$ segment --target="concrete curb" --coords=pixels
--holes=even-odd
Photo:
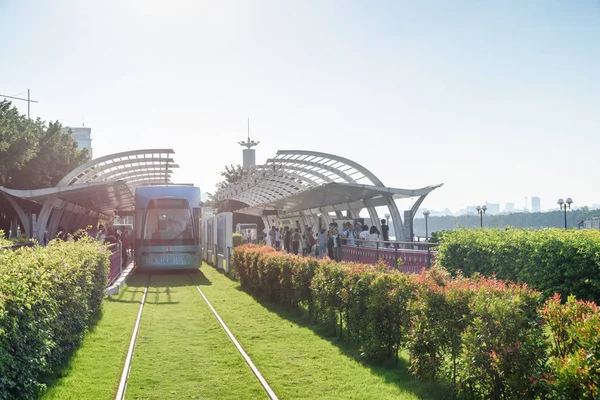
[[[126,280],[129,274],[133,271],[134,267],[133,261],[131,261],[126,268],[122,271],[120,275],[114,283],[110,286],[105,289],[106,296],[110,296],[118,294],[119,290]]]

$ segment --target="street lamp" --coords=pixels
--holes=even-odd
[[[430,215],[430,211],[428,210],[424,210],[423,213],[425,220],[425,234],[426,232],[425,238],[427,242],[428,239],[428,216]]]
[[[427,243],[428,241],[428,216],[430,215],[430,211],[428,210],[424,210],[423,213],[425,220],[425,234],[426,232],[425,239]],[[428,270],[431,266],[430,251],[430,248],[428,244],[427,245],[427,256]]]
[[[483,216],[485,213],[487,209],[487,206],[485,205],[481,206],[483,207],[477,206],[476,209],[480,217],[480,226],[482,229],[483,225]]]
[[[564,211],[564,229],[567,229],[567,208],[571,209],[570,208],[573,201],[571,198],[567,198],[565,202],[561,197],[558,201],[559,208]]]

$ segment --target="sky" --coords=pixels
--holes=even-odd
[[[518,209],[525,205],[525,197],[540,196],[543,209],[554,209],[558,198],[571,197],[578,206],[600,203],[598,180],[600,129],[600,1],[448,1],[258,0],[254,1],[154,0],[55,1],[0,0],[0,94],[26,96],[27,88],[38,103],[31,106],[32,117],[61,121],[64,125],[92,127],[94,157],[133,149],[172,148],[179,167],[173,181],[198,184],[203,192],[212,192],[226,164],[242,164],[242,149],[236,142],[246,139],[246,118],[250,118],[251,139],[260,141],[256,161],[262,163],[281,149],[313,150],[334,154],[357,161],[390,187],[415,188],[444,183],[423,202],[423,208],[455,210],[476,204],[514,202]],[[28,111],[26,102],[14,102],[24,114]]]

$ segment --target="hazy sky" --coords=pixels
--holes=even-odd
[[[25,96],[28,87],[39,104],[32,105],[32,115],[70,125],[92,127],[94,156],[141,148],[174,148],[179,169],[174,181],[195,183],[205,192],[213,189],[225,164],[241,163],[242,148],[236,143],[246,137],[246,118],[251,117],[251,138],[261,142],[257,150],[258,163],[274,155],[278,149],[305,149],[332,153],[355,160],[373,172],[388,186],[410,188],[445,183],[422,204],[430,209],[457,208],[485,202],[514,202],[522,208],[526,197],[540,196],[543,208],[553,207],[559,197],[572,197],[577,205],[600,203],[598,176],[600,144],[600,0],[558,1],[314,1],[302,0],[242,1],[56,0],[52,1],[0,0],[0,94]],[[15,103],[25,113],[26,103]]]

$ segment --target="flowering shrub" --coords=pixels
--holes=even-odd
[[[0,398],[35,398],[44,387],[39,380],[41,375],[49,372],[63,360],[66,355],[79,345],[91,317],[99,310],[107,281],[109,253],[103,245],[90,239],[81,239],[77,241],[53,241],[46,247],[26,247],[13,251],[0,251]]]
[[[358,344],[366,360],[381,360],[396,356],[401,348],[407,348],[410,356],[409,370],[417,378],[450,380],[460,397],[493,399],[526,398],[598,398],[600,367],[600,314],[595,303],[576,302],[572,297],[564,307],[557,296],[541,307],[543,295],[523,284],[514,284],[476,273],[467,278],[458,272],[453,278],[447,270],[433,268],[418,275],[403,274],[382,264],[376,266],[299,257],[254,245],[243,245],[234,250],[235,269],[245,290],[288,307],[306,305],[313,317],[332,326],[334,334],[347,333],[346,339]],[[555,342],[550,345],[543,333],[546,320]]]
[[[551,329],[552,344],[551,361],[553,374],[549,379],[551,389],[555,398],[570,399],[593,399],[600,398],[600,315],[598,307],[595,303],[580,301],[570,296],[565,304],[561,304],[560,294],[546,300],[542,314]]]
[[[472,321],[465,329],[461,336],[463,345],[458,362],[456,385],[459,391],[471,398],[501,399],[522,398],[536,398],[543,390],[543,385],[537,384],[546,373],[547,347],[537,310],[542,298],[541,294],[524,286],[512,284],[507,285],[499,281],[483,280],[470,299],[470,308],[472,315]]]

